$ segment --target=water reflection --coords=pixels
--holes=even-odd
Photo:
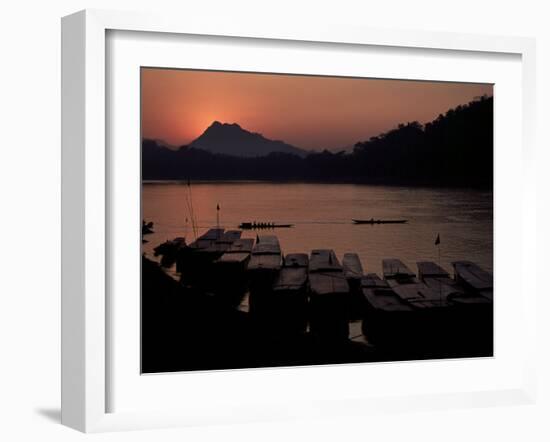
[[[315,248],[333,248],[339,257],[350,251],[358,253],[366,271],[381,273],[381,259],[389,257],[398,257],[414,270],[419,260],[437,260],[437,250],[434,243],[437,233],[441,235],[441,264],[450,271],[452,261],[466,259],[474,261],[487,270],[493,271],[493,209],[491,192],[457,189],[438,189],[339,184],[225,182],[221,183],[193,183],[190,189],[186,183],[144,183],[142,193],[142,217],[155,222],[155,233],[147,237],[149,242],[143,245],[143,251],[150,257],[154,246],[176,236],[185,236],[193,240],[192,217],[196,222],[198,235],[216,224],[216,205],[220,205],[220,224],[226,228],[235,228],[242,222],[273,222],[294,224],[293,228],[275,230],[284,253],[308,252]],[[353,225],[351,218],[409,219],[405,225]],[[245,232],[244,237],[255,237],[255,231]],[[189,213],[192,200],[194,217]]]

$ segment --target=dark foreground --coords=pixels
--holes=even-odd
[[[348,297],[350,308],[338,318],[338,304],[304,304],[302,311],[299,303],[285,308],[298,308],[299,315],[289,316],[281,310],[275,310],[267,317],[258,306],[244,311],[238,307],[245,296],[243,291],[230,284],[224,287],[223,279],[205,284],[183,284],[167,274],[159,264],[144,257],[142,261],[142,373],[329,364],[493,356],[492,301],[481,308],[468,306],[464,311],[460,300],[458,309],[438,308],[436,303],[425,300],[419,303],[415,293],[404,305],[397,305],[391,297],[400,292],[400,304],[416,286],[397,281],[397,288],[385,287],[385,281],[368,277],[362,279],[361,297]],[[316,284],[320,287],[317,291],[323,296],[323,286],[318,280],[334,274],[324,267],[308,284]],[[330,279],[330,292],[336,292],[335,279]],[[323,321],[325,317],[337,317],[336,321]],[[477,297],[466,297],[466,303],[472,302]],[[300,317],[307,318],[301,323]]]

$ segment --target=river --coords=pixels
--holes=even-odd
[[[438,248],[434,243],[438,233],[441,241],[439,247],[441,266],[452,272],[451,261],[468,259],[475,262],[488,271],[493,271],[493,192],[474,190],[340,184],[254,182],[201,182],[192,184],[173,182],[145,182],[142,188],[142,214],[144,219],[154,222],[155,233],[147,236],[147,241],[142,247],[147,256],[152,256],[152,249],[161,242],[179,236],[185,236],[189,244],[194,239],[193,222],[199,235],[217,224],[217,207],[219,203],[219,222],[222,227],[234,229],[242,222],[248,221],[286,223],[295,224],[292,228],[258,231],[278,235],[283,253],[300,252],[309,253],[312,249],[325,248],[335,249],[339,260],[346,251],[359,253],[365,271],[381,274],[383,258],[399,258],[416,272],[416,262],[424,260],[439,261]],[[367,219],[408,219],[407,224],[353,225],[352,218]],[[244,231],[243,237],[256,237],[256,231]]]

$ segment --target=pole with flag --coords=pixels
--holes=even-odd
[[[437,246],[438,252],[438,264],[440,268],[441,266],[441,262],[440,245],[441,241],[440,238],[440,234],[438,233],[436,238],[435,241],[435,246]],[[439,288],[440,302],[440,306],[442,303],[441,282],[440,278],[438,278],[439,282]]]
[[[216,209],[216,219],[218,235],[219,237],[220,231],[220,221],[219,219],[220,207],[218,202]]]

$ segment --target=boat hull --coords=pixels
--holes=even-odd
[[[404,224],[408,222],[408,220],[380,220],[382,219],[374,220],[375,219],[368,220],[352,219],[353,223],[358,224],[372,224],[370,225],[377,224]]]

